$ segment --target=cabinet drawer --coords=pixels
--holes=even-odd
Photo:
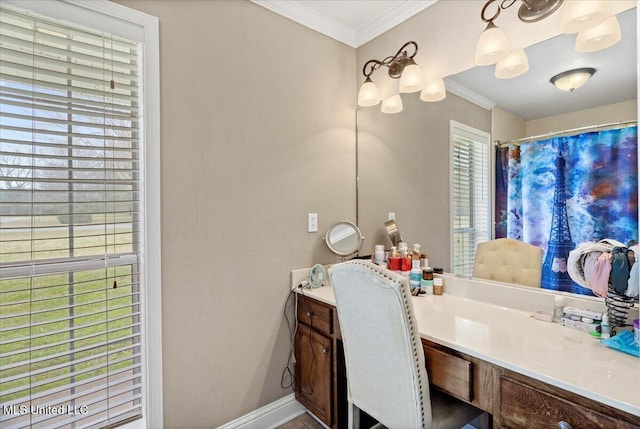
[[[303,296],[299,296],[299,300],[297,308],[297,318],[299,322],[329,336],[333,334],[333,309],[329,306],[309,298]]]
[[[430,347],[424,346],[426,365],[430,383],[438,387],[451,395],[459,398],[468,402],[473,402],[473,367],[472,363],[464,359]]]
[[[556,428],[559,421],[564,421],[570,424],[573,429],[608,429],[612,428],[623,429],[637,428],[637,426],[621,420],[575,404],[559,397],[501,376],[500,383],[500,413],[504,425],[510,428]]]

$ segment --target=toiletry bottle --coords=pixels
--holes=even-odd
[[[410,272],[409,279],[410,277],[410,287],[412,292],[412,294],[415,289],[421,289],[421,285],[422,271],[418,268],[413,268]]]
[[[401,259],[398,252],[397,247],[393,246],[392,245],[389,258],[388,263],[389,261],[389,269],[393,271],[400,271],[401,267]]]
[[[433,283],[434,285],[433,278],[433,270],[430,268],[425,268],[422,270],[422,274],[421,287],[423,291],[424,292],[428,294],[433,294]]]
[[[412,270],[421,270],[420,263],[421,265],[420,256],[420,245],[418,244],[414,244],[414,248],[411,255],[412,261]]]
[[[400,270],[403,274],[408,276],[411,269],[412,262],[411,257],[408,250],[408,245],[404,242],[399,242],[398,247],[400,254],[401,262],[401,266]]]
[[[606,339],[610,338],[611,332],[611,328],[609,322],[608,314],[604,313],[602,317],[601,328],[601,338]]]
[[[383,265],[384,263],[384,245],[375,245],[375,251],[374,256],[375,254],[374,260],[375,264],[379,265]]]
[[[421,254],[421,268],[423,268],[424,269],[429,267],[429,263],[428,254],[423,254],[425,253]]]
[[[564,304],[564,297],[560,296],[561,295],[556,295],[554,299],[554,321],[560,323],[563,316]]]

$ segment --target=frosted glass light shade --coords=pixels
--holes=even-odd
[[[424,86],[425,82],[424,75],[420,67],[416,64],[410,64],[404,68],[401,77],[399,85],[399,91],[402,93],[410,93],[415,92],[421,90]]]
[[[529,64],[528,57],[522,48],[513,52],[504,59],[496,64],[495,75],[497,78],[504,79],[514,78],[523,74],[529,69]]]
[[[575,49],[579,52],[592,52],[607,48],[615,44],[621,40],[621,31],[619,23],[615,16],[611,16],[600,24],[592,28],[579,32],[576,41]]]
[[[480,37],[477,44],[475,54],[475,65],[489,65],[494,64],[508,56],[511,50],[510,44],[504,31],[491,22],[490,22]]]
[[[603,22],[609,15],[609,8],[606,0],[566,0],[564,8],[561,17],[561,31],[564,33],[576,33],[593,27]]]
[[[358,99],[358,105],[364,107],[374,106],[381,102],[381,97],[378,89],[374,83],[372,82],[370,78],[367,78],[361,87],[359,92]]]
[[[444,83],[442,79],[439,79],[428,83],[421,92],[420,99],[427,102],[435,102],[443,100],[446,96],[446,92]]]
[[[561,73],[551,78],[550,82],[560,89],[566,91],[572,92],[587,83],[596,70],[592,68],[582,68]]]
[[[403,109],[403,105],[402,100],[399,94],[394,96],[387,98],[382,101],[381,110],[384,113],[392,114],[401,112]]]

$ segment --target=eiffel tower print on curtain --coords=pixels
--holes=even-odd
[[[565,170],[566,160],[560,151],[556,159],[556,178],[551,227],[547,251],[542,267],[542,274],[541,287],[543,288],[570,292],[572,289],[573,282],[568,273],[567,268],[567,262],[569,253],[575,246],[571,238],[566,205],[565,174]]]

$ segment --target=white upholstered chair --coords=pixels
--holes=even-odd
[[[344,348],[347,378],[347,393],[349,405],[349,429],[359,427],[359,409],[365,412],[389,429],[449,429],[460,428],[481,414],[480,410],[454,398],[436,391],[430,392],[424,354],[414,314],[408,279],[367,261],[356,260],[335,265],[329,269],[330,279],[334,289]]]
[[[476,250],[472,277],[536,287],[540,287],[541,283],[543,249],[537,246],[509,238],[500,238],[478,244]]]

